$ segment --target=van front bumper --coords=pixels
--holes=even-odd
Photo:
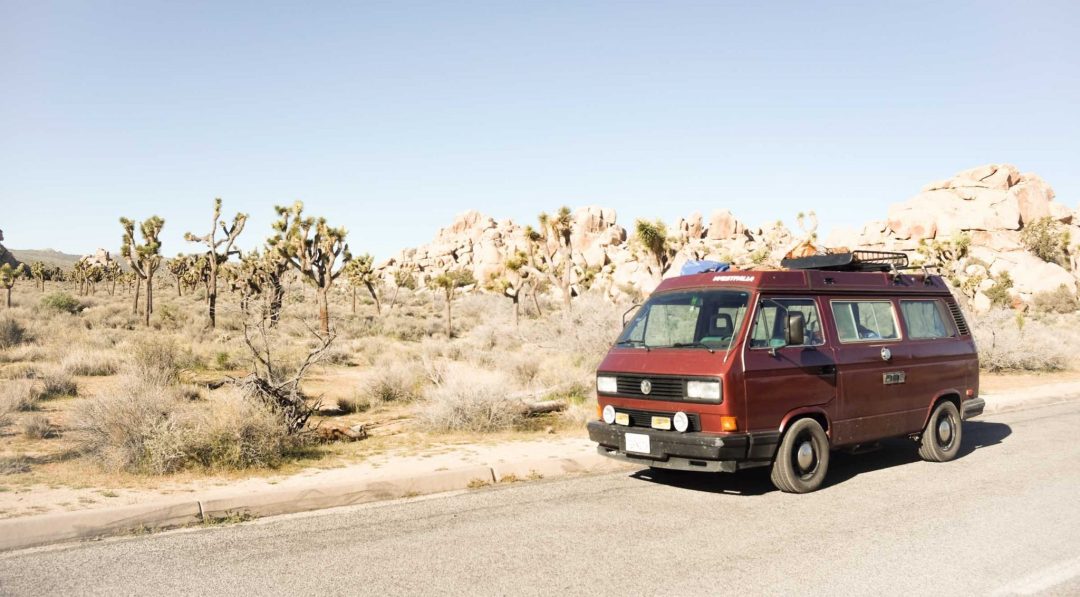
[[[609,424],[599,421],[591,421],[587,426],[591,440],[598,443],[598,453],[621,460],[653,467],[683,470],[717,472],[733,472],[739,469],[768,465],[775,455],[780,436],[779,432],[715,433],[666,431]],[[645,435],[649,437],[650,452],[646,454],[626,451],[625,433]]]

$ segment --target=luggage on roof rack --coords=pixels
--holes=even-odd
[[[860,250],[855,251],[797,258],[789,258],[781,261],[781,266],[788,269],[803,270],[817,270],[863,272],[887,272],[906,268],[908,264],[907,254],[895,252]]]

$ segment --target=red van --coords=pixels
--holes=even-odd
[[[759,466],[772,466],[772,481],[781,491],[803,493],[819,488],[826,474],[831,450],[869,444],[885,438],[907,436],[917,441],[921,458],[938,462],[953,460],[961,448],[962,420],[982,414],[977,353],[970,329],[944,281],[938,275],[900,273],[908,263],[904,254],[859,251],[784,261],[785,270],[712,272],[666,279],[634,315],[598,369],[596,381],[600,418],[587,427],[601,454],[653,467],[693,471],[728,472]]]

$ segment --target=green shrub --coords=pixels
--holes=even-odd
[[[1013,282],[1008,272],[1002,272],[995,280],[994,285],[985,291],[985,295],[991,300],[992,305],[999,307],[1008,307],[1011,303],[1011,297],[1008,291],[1013,287]]]
[[[1046,262],[1064,265],[1068,264],[1067,255],[1067,250],[1070,240],[1068,231],[1060,223],[1049,217],[1045,217],[1026,224],[1021,232],[1021,242],[1025,248]]]
[[[42,307],[55,312],[62,313],[76,314],[81,312],[85,308],[79,300],[66,293],[61,292],[57,292],[42,297],[41,302]]]

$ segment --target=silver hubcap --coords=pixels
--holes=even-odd
[[[813,465],[814,455],[814,451],[811,442],[805,441],[799,445],[797,452],[797,462],[801,470],[808,470]]]
[[[943,444],[947,444],[950,442],[952,434],[952,426],[950,420],[946,417],[939,422],[938,431],[939,440]]]

